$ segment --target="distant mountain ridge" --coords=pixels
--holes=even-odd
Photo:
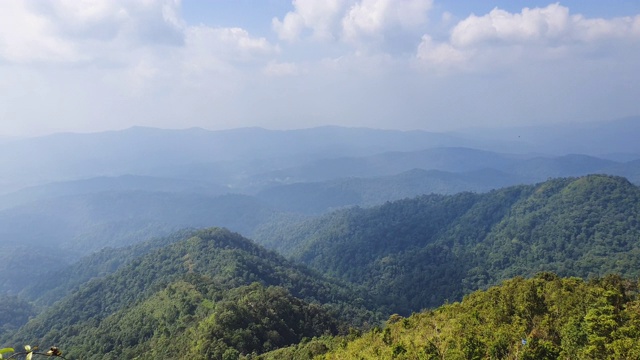
[[[614,170],[622,172],[637,165],[633,162],[622,163],[586,155],[572,154],[560,156],[547,156],[498,153],[475,149],[454,147],[456,148],[434,148],[416,151],[382,153],[364,157],[347,157],[323,159],[300,166],[257,175],[254,178],[270,179],[274,183],[292,183],[296,182],[325,181],[338,178],[388,176],[415,169],[434,170],[457,173],[466,173],[491,169],[503,172],[519,178],[522,183],[530,183],[542,181],[554,177],[578,176]]]
[[[71,181],[49,183],[42,185],[25,188],[8,194],[0,195],[0,210],[25,204],[30,202],[59,197],[114,191],[137,191],[179,193],[196,193],[206,195],[222,195],[229,192],[228,188],[201,181],[184,179],[163,178],[159,177],[131,175],[122,175],[113,177],[103,176]]]
[[[12,139],[0,143],[0,165],[8,175],[0,176],[0,193],[5,193],[25,187],[57,181],[67,181],[101,176],[142,175],[174,178],[179,169],[187,169],[195,165],[205,166],[210,173],[219,175],[224,182],[238,172],[245,172],[245,177],[271,170],[276,163],[280,170],[318,160],[343,157],[360,157],[392,152],[406,152],[445,147],[463,147],[504,153],[558,155],[574,153],[595,156],[618,153],[618,158],[629,160],[640,158],[640,146],[634,137],[639,133],[640,116],[616,121],[568,126],[547,126],[522,129],[496,129],[454,133],[435,133],[424,131],[402,131],[330,126],[295,130],[271,130],[253,128],[213,131],[196,128],[176,130],[136,127],[123,130],[83,134],[63,133],[34,138]],[[255,172],[252,168],[260,168],[259,162],[265,162],[273,167]]]
[[[623,118],[594,122],[576,122],[565,124],[547,124],[543,125],[484,129],[479,127],[450,133],[452,136],[477,139],[479,141],[489,142],[499,140],[503,142],[511,140],[515,144],[519,144],[525,152],[537,152],[548,155],[558,155],[574,153],[579,154],[584,154],[621,161],[628,161],[639,158],[640,152],[640,145],[636,139],[640,131],[640,116],[631,116]],[[493,151],[509,151],[508,149],[496,147]]]
[[[129,175],[93,178],[69,182],[52,183],[0,196],[0,243],[4,245],[6,261],[0,262],[0,288],[2,292],[20,291],[24,279],[46,271],[40,267],[55,268],[81,256],[108,246],[125,246],[186,227],[224,226],[247,236],[302,216],[321,214],[328,211],[351,206],[369,206],[430,193],[449,194],[464,191],[484,192],[507,186],[532,183],[560,176],[580,176],[592,173],[627,175],[632,182],[640,183],[640,161],[623,163],[582,155],[568,155],[560,157],[528,157],[523,155],[503,154],[466,148],[437,148],[412,152],[394,152],[363,157],[327,159],[296,168],[290,168],[254,176],[247,188],[222,187],[186,172],[176,178]],[[15,263],[24,252],[40,260],[27,270],[15,271]],[[255,195],[237,194],[244,191],[255,190]],[[457,172],[444,170],[461,170],[466,168],[472,170]],[[371,177],[348,176],[355,174]],[[278,175],[288,178],[278,180]]]
[[[197,128],[182,130],[169,130],[136,127],[125,130],[85,134],[65,133],[36,138],[21,139],[0,144],[0,165],[12,173],[13,179],[1,179],[0,186],[4,184],[9,188],[18,186],[16,178],[29,185],[36,185],[46,182],[101,176],[115,176],[127,174],[140,175],[152,175],[157,170],[168,167],[204,163],[210,164],[233,161],[263,160],[281,158],[291,162],[330,156],[363,155],[391,150],[414,150],[426,147],[447,145],[458,141],[447,135],[420,131],[410,132],[332,127],[297,130],[280,131],[252,128],[218,131],[210,131]]]
[[[185,227],[224,226],[250,237],[258,229],[270,228],[307,216],[352,206],[369,206],[430,193],[450,194],[462,191],[484,192],[506,186],[534,183],[557,177],[578,176],[596,173],[625,176],[633,183],[640,183],[640,160],[620,161],[579,154],[545,155],[523,152],[522,142],[496,134],[498,141],[418,131],[398,131],[333,127],[280,131],[252,128],[218,131],[198,129],[169,130],[138,128],[91,134],[61,134],[29,139],[9,139],[0,145],[0,242],[4,247],[4,261],[0,262],[0,292],[20,291],[24,279],[108,246],[126,246]],[[616,123],[608,133],[628,131],[619,138],[627,139],[635,127],[633,119]],[[15,264],[24,253],[38,260],[27,271],[17,271]],[[613,145],[607,150],[613,153],[629,149],[618,149]],[[512,152],[495,152],[493,148],[508,148]]]

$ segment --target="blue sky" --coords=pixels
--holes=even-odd
[[[293,3],[289,0],[219,0],[213,1],[185,0],[182,6],[182,12],[185,20],[193,24],[203,23],[212,26],[239,26],[250,30],[264,32],[267,36],[271,27],[271,19],[291,10]],[[487,13],[497,7],[512,12],[519,12],[525,7],[544,7],[554,2],[546,1],[521,1],[505,0],[497,1],[475,0],[473,1],[452,1],[436,2],[434,6],[437,12],[447,11],[459,17],[465,17],[473,13],[478,15]],[[635,0],[622,1],[618,0],[607,1],[597,0],[573,0],[560,2],[563,6],[567,6],[575,12],[591,17],[612,17],[627,16],[631,14],[640,14],[640,2]]]
[[[325,125],[356,126],[391,129],[445,131],[471,127],[496,127],[598,121],[640,115],[640,1],[560,1],[314,0],[216,0],[109,0],[63,1],[11,0],[0,3],[0,135],[40,135],[61,131],[88,132],[121,129],[136,125],[166,128],[198,127],[220,129],[254,126],[276,129],[302,128]]]

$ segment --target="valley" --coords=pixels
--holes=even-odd
[[[191,0],[0,0],[0,360],[631,360],[640,358],[640,1],[342,0],[195,1]]]
[[[573,351],[589,358],[640,353],[632,340],[637,328],[637,280],[640,276],[640,154],[640,148],[612,148],[611,154],[544,153],[532,143],[510,147],[511,153],[500,152],[501,142],[468,140],[458,135],[330,127],[286,132],[246,129],[217,133],[198,129],[175,131],[139,128],[102,134],[66,134],[19,143],[5,142],[0,146],[41,149],[3,160],[4,167],[19,166],[19,161],[47,165],[40,169],[19,168],[28,181],[5,186],[0,209],[0,299],[0,341],[8,346],[56,344],[71,358],[179,358],[348,359],[359,353],[368,358],[413,358],[417,352],[460,359],[472,353],[539,358],[546,352],[552,359]],[[601,340],[594,340],[593,313],[612,305],[614,321]],[[506,318],[486,311],[488,296],[499,296]],[[587,301],[555,302],[559,294],[590,294]],[[514,291],[533,291],[539,298],[503,298]],[[579,334],[569,346],[566,339],[572,325]],[[1,182],[8,184],[20,177],[6,175]],[[560,310],[574,315],[551,319]],[[523,338],[531,344],[527,349],[516,345]],[[484,325],[502,329],[492,336]],[[601,294],[615,290],[619,298]],[[416,337],[429,340],[416,346]]]

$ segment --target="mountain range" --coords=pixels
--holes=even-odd
[[[254,175],[303,165],[318,160],[345,157],[362,157],[391,152],[408,152],[445,147],[462,147],[504,153],[556,156],[571,154],[582,154],[625,162],[640,158],[640,147],[635,140],[640,119],[636,117],[592,124],[575,124],[571,126],[544,126],[521,129],[494,129],[489,132],[475,129],[471,132],[445,133],[330,127],[281,131],[252,128],[218,131],[200,129],[170,130],[136,127],[125,130],[86,134],[64,133],[34,138],[6,140],[0,144],[0,165],[5,170],[0,178],[0,193],[8,193],[25,187],[59,181],[69,181],[104,176],[141,175],[198,180],[219,185],[233,185]]]
[[[23,290],[20,297],[42,308],[39,312],[20,299],[4,297],[12,307],[0,313],[1,318],[31,313],[29,322],[5,325],[2,342],[15,343],[63,344],[73,358],[163,357],[186,358],[234,358],[263,353],[266,358],[302,348],[307,354],[325,354],[342,358],[342,350],[361,344],[360,329],[371,329],[378,337],[381,318],[390,316],[387,331],[394,331],[399,314],[406,315],[460,300],[475,303],[464,295],[516,276],[532,277],[540,271],[595,280],[613,272],[632,279],[639,277],[640,259],[640,188],[621,177],[592,175],[583,177],[555,179],[535,185],[520,185],[478,194],[468,192],[451,195],[425,195],[368,208],[348,208],[305,220],[283,223],[255,239],[288,255],[289,260],[225,229],[187,230],[124,248],[105,249],[36,280]],[[545,305],[528,318],[518,311],[519,319],[526,319],[524,338],[549,341],[557,352],[568,349],[559,340],[536,333],[546,326],[534,317],[550,312],[557,295],[544,295]],[[578,300],[576,280],[559,280],[553,275],[543,275],[544,292],[561,286]],[[565,311],[584,311],[574,320],[586,327],[590,320],[586,314],[602,305],[597,293],[585,308],[568,301]],[[499,339],[478,335],[478,353],[487,353]],[[592,352],[637,351],[630,347],[606,350],[589,348],[587,337],[576,347],[587,354]],[[633,283],[613,279],[625,289],[615,290],[633,296]],[[455,303],[448,316],[469,316],[471,309],[460,310]],[[405,321],[435,321],[429,311]],[[514,280],[513,286],[527,289],[535,284]],[[510,337],[502,352],[513,353],[513,341]],[[403,343],[395,336],[381,346]],[[533,298],[512,299],[536,306]],[[479,316],[494,316],[477,307]],[[484,302],[483,294],[472,297]],[[415,351],[404,342],[405,351]],[[622,321],[617,326],[634,326]],[[508,301],[505,306],[521,307]],[[501,320],[504,327],[512,320]],[[620,335],[609,342],[630,335]]]
[[[332,127],[284,131],[253,128],[222,131],[137,128],[94,134],[62,134],[30,139],[4,139],[0,145],[0,223],[0,344],[52,344],[63,347],[71,358],[310,358],[314,355],[347,359],[364,346],[399,359],[415,351],[399,327],[413,326],[434,345],[416,351],[441,357],[447,352],[424,327],[441,326],[447,334],[459,332],[436,319],[441,314],[454,322],[472,321],[475,315],[498,328],[510,322],[529,321],[503,331],[526,331],[520,338],[536,343],[525,349],[514,345],[515,337],[494,338],[479,328],[463,341],[447,340],[451,356],[556,358],[573,350],[585,358],[636,353],[629,341],[635,333],[635,280],[640,276],[640,146],[630,138],[637,133],[639,118],[564,128],[537,127],[446,134]],[[482,294],[509,278],[504,287],[548,295],[499,301],[518,310],[501,323],[483,309],[489,301]],[[557,319],[549,326],[560,292],[592,292],[580,309],[578,302],[561,305],[576,316]],[[592,332],[596,314],[618,316],[607,334]],[[390,318],[383,331],[382,318]],[[465,301],[481,307],[466,307]]]
[[[463,191],[484,192],[512,185],[537,183],[552,178],[598,173],[625,176],[632,182],[640,183],[640,158],[628,161],[633,149],[619,148],[612,141],[609,153],[627,154],[625,160],[598,157],[591,155],[526,153],[527,147],[508,137],[494,141],[488,136],[472,139],[463,134],[444,134],[330,127],[303,130],[275,131],[254,128],[223,131],[208,131],[201,129],[173,130],[138,128],[95,134],[59,134],[39,138],[7,140],[1,144],[0,162],[5,170],[0,178],[4,192],[0,197],[0,243],[4,249],[0,266],[0,290],[17,294],[23,287],[24,279],[40,275],[74,262],[81,257],[103,248],[125,246],[186,227],[223,226],[249,237],[261,229],[342,208],[379,205],[385,202],[427,194],[452,194]],[[614,129],[601,132],[609,137],[615,129],[622,139],[636,128],[633,118],[598,125]],[[17,270],[19,259],[27,255],[36,260],[30,269]],[[494,152],[491,148],[510,148],[512,153]],[[483,148],[462,147],[458,145],[477,145]]]

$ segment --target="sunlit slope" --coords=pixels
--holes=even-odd
[[[265,359],[311,358],[303,356],[314,349],[326,349],[330,347],[334,350],[315,358],[340,360],[355,359],[585,359],[640,359],[640,302],[637,296],[637,282],[611,276],[588,282],[575,278],[558,278],[548,272],[531,279],[515,278],[495,287],[466,296],[462,302],[442,306],[432,311],[415,314],[407,318],[391,317],[384,329],[379,329],[366,333],[359,338],[348,342],[338,339],[331,341],[312,343],[279,352],[279,357],[264,356]],[[298,357],[287,357],[294,353]]]

